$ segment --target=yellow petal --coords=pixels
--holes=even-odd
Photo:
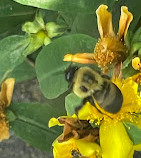
[[[139,145],[135,145],[133,146],[134,150],[139,151],[141,151],[141,144],[137,144]]]
[[[10,105],[13,93],[14,86],[15,80],[12,78],[11,78],[7,79],[7,80],[3,82],[1,89],[0,96],[0,100],[4,105],[2,106],[9,106]]]
[[[63,125],[59,123],[58,119],[54,118],[51,118],[49,121],[48,126],[49,128],[57,125]]]
[[[88,158],[92,156],[94,157],[92,158],[96,158],[97,157],[95,156],[100,154],[100,148],[98,144],[81,139],[77,140],[73,138],[72,138],[67,141],[60,143],[56,140],[54,141],[53,146],[53,150],[54,158],[72,158],[71,152],[72,150],[76,150],[76,151],[80,152],[80,154]]]
[[[79,53],[72,55],[73,54],[69,54],[65,55],[63,60],[65,61],[69,61],[74,62],[85,64],[95,64],[96,62],[94,58],[94,54],[92,53]]]
[[[139,101],[140,103],[140,98],[139,98],[137,90],[138,90],[138,84],[133,81],[134,80],[129,79],[128,81],[128,79],[124,81],[124,83],[120,89],[123,95],[123,104],[122,108],[126,107],[128,108],[129,106],[133,106],[133,107],[137,106],[137,102]]]
[[[85,140],[76,140],[76,143],[81,154],[88,157],[96,154],[99,155],[100,151],[100,146],[97,144],[93,142],[89,142]]]
[[[108,6],[104,5],[100,5],[98,9],[96,10],[97,18],[98,27],[101,38],[102,38],[107,35],[112,36],[114,36],[115,35],[113,30],[112,19],[112,15],[111,13],[107,11]]]
[[[128,158],[133,158],[134,153],[134,149],[133,148],[129,154]]]
[[[133,18],[133,17],[132,13],[129,12],[127,7],[126,6],[122,6],[121,9],[121,14],[119,24],[119,28],[118,32],[119,38],[125,37],[123,38],[125,39],[127,32],[129,26]]]
[[[49,120],[48,126],[49,128],[57,125],[62,126],[65,124],[61,124],[58,120],[60,118],[71,118],[71,116],[61,116],[57,118],[54,118],[54,117]]]
[[[101,113],[93,106],[88,102],[79,110],[78,114],[78,118],[81,120],[89,120],[94,121],[92,120],[97,119],[103,116],[103,114]]]
[[[2,141],[4,139],[8,139],[9,137],[9,129],[7,124],[5,120],[1,120],[0,123],[0,141]]]
[[[77,147],[75,142],[73,138],[71,139],[70,139],[67,141],[60,143],[59,144],[57,140],[54,141],[53,146],[53,152],[54,158],[72,158],[71,151],[73,150],[77,150]]]
[[[132,59],[132,66],[135,70],[139,70],[139,69],[141,66],[140,62],[140,58],[138,57],[134,57],[136,58]]]
[[[100,143],[102,150],[102,158],[114,158],[116,155],[116,158],[129,158],[129,155],[131,158],[131,154],[133,150],[133,144],[128,135],[122,122],[119,122],[115,123],[112,119],[111,121],[107,123],[105,122],[104,121],[100,127]]]
[[[128,78],[128,80],[133,80],[135,83],[141,74],[139,73],[136,74]]]

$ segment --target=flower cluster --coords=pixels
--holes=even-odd
[[[94,100],[96,106],[92,106],[90,102],[86,102],[80,110],[79,110],[77,115],[75,114],[71,116],[68,113],[68,116],[62,116],[58,118],[54,118],[50,119],[49,123],[49,127],[56,126],[54,125],[64,126],[63,133],[54,141],[53,146],[53,153],[55,158],[82,158],[80,157],[89,158],[133,158],[134,150],[141,150],[141,143],[136,144],[130,136],[126,127],[126,123],[130,123],[140,130],[141,130],[141,99],[139,95],[138,88],[139,82],[136,81],[138,75],[123,79],[114,77],[111,81],[119,88],[123,96],[123,101],[121,109],[116,113],[110,113],[106,111]],[[129,25],[133,18],[132,14],[129,12],[127,7],[123,6],[121,8],[121,14],[119,24],[119,29],[117,35],[114,34],[112,23],[112,14],[107,11],[108,6],[104,5],[100,5],[96,12],[98,21],[98,27],[100,35],[100,38],[97,43],[94,50],[94,54],[90,53],[78,53],[74,55],[68,54],[64,57],[64,61],[70,61],[82,63],[87,63],[91,64],[96,63],[101,67],[104,72],[106,72],[111,64],[116,65],[123,62],[126,58],[128,54],[128,51],[125,44],[125,39]],[[135,69],[141,71],[140,66],[141,64],[139,58],[133,60],[132,64]]]
[[[97,104],[99,106],[99,110],[88,102],[82,107],[77,116],[76,115],[64,117],[63,116],[57,119],[53,118],[49,122],[50,127],[56,125],[64,125],[64,130],[62,135],[53,143],[54,151],[54,157],[57,158],[64,153],[64,158],[68,157],[73,157],[72,151],[74,150],[84,157],[91,157],[95,158],[97,157],[108,158],[112,158],[116,155],[117,158],[132,158],[133,156],[134,150],[138,150],[141,149],[139,146],[134,145],[128,134],[124,125],[124,122],[130,122],[136,125],[141,130],[141,99],[138,94],[137,90],[138,86],[136,82],[135,83],[131,77],[123,80],[116,79],[112,81],[118,86],[121,91],[123,95],[123,102],[121,110],[117,114],[112,114],[105,111]]]

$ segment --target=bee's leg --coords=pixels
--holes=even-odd
[[[92,96],[90,96],[83,99],[83,104],[87,103],[85,102],[90,102],[91,105],[95,106],[94,100]]]
[[[95,104],[92,96],[91,96],[84,98],[79,106],[75,108],[75,113],[77,117],[79,124],[83,126],[82,127],[84,126],[82,125],[80,120],[79,119],[78,114],[79,110],[83,107],[86,102],[90,102],[91,105],[95,106]]]

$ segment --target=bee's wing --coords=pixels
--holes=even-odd
[[[121,92],[117,86],[113,83],[111,82],[106,88],[98,92],[94,95],[94,97],[101,108],[102,108],[106,111],[112,113],[117,113],[121,108],[123,101],[123,97]]]

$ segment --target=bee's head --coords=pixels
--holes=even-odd
[[[75,72],[79,69],[77,66],[73,66],[72,68],[71,66],[65,70],[65,77],[66,79],[69,83],[72,82]]]

